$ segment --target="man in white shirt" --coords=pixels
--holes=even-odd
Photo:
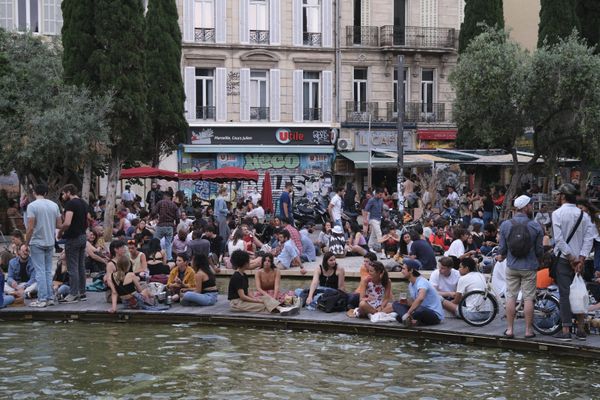
[[[262,222],[263,224],[265,216],[265,212],[262,206],[262,200],[258,200],[256,204],[256,207],[254,208],[246,214],[246,218],[247,217],[251,218],[256,216],[261,224]]]
[[[431,284],[443,298],[452,299],[456,296],[456,290],[460,274],[454,267],[454,261],[449,257],[442,257],[439,261],[438,268],[432,272],[429,280]]]
[[[136,194],[131,189],[131,185],[125,185],[125,191],[122,192],[121,197],[122,201],[125,202],[132,202],[135,200]]]
[[[251,200],[252,204],[256,206],[257,205],[259,200],[261,200],[261,194],[257,191],[256,187],[251,187],[248,192],[247,197],[248,198]]]
[[[186,232],[186,233],[189,232],[193,222],[193,220],[188,218],[187,214],[185,211],[181,211],[180,214],[180,221],[178,225],[177,226],[177,232],[181,231],[182,230]]]
[[[344,186],[339,186],[336,191],[336,193],[331,200],[328,207],[328,211],[334,226],[336,225],[342,227],[342,222],[341,218],[342,212],[342,199],[344,195],[345,191]]]
[[[551,218],[550,214],[547,209],[547,207],[544,203],[540,208],[540,210],[536,215],[534,219],[537,222],[543,227],[545,227],[551,224]]]
[[[458,271],[460,275],[456,289],[456,295],[452,301],[446,300],[442,302],[444,309],[458,316],[458,307],[462,300],[466,294],[475,290],[486,290],[487,282],[483,274],[477,271],[477,264],[475,260],[471,258],[465,258],[461,263]],[[467,304],[467,308],[474,306],[474,304]],[[477,301],[477,298],[472,300]]]
[[[453,186],[448,186],[447,189],[448,192],[447,199],[450,203],[450,207],[457,208],[459,203],[459,197]]]

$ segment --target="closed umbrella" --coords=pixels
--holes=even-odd
[[[266,171],[264,177],[262,188],[261,198],[264,209],[266,213],[273,213],[273,205],[272,188],[270,174],[268,171]]]

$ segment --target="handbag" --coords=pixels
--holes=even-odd
[[[556,280],[557,270],[559,261],[562,254],[560,250],[555,256],[554,254],[551,262],[549,274],[552,279]],[[575,225],[566,240],[566,244],[568,244],[574,235],[578,228],[582,220],[583,216],[583,211],[581,211],[578,219]]]

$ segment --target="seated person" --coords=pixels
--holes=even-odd
[[[53,282],[53,291],[56,295],[59,301],[67,296],[70,292],[69,280],[69,276],[68,272],[65,252],[60,253],[56,268],[55,273],[52,280]]]
[[[107,280],[110,290],[112,307],[109,310],[110,314],[116,312],[118,299],[129,309],[160,310],[168,308],[163,306],[154,306],[152,297],[148,291],[141,288],[138,277],[132,272],[130,272],[130,261],[128,257],[124,255],[116,258],[116,272],[111,272]]]
[[[330,237],[331,237],[332,230],[332,226],[330,221],[326,221],[323,227],[323,230],[319,233],[317,241],[317,245],[323,254],[324,253],[328,251]]]
[[[359,307],[360,297],[360,289],[362,284],[363,286],[363,281],[370,276],[369,271],[369,267],[371,263],[377,261],[377,257],[376,253],[372,252],[368,252],[363,258],[363,262],[360,267],[360,281],[359,285],[356,290],[352,293],[348,295],[348,307],[353,309]]]
[[[118,239],[112,241],[109,246],[109,250],[111,258],[106,264],[106,272],[104,278],[104,282],[108,287],[108,282],[110,277],[112,273],[116,272],[117,268],[116,263],[117,259],[122,256],[126,256],[127,252],[126,242]]]
[[[452,301],[444,299],[442,303],[444,309],[458,316],[458,306],[466,294],[475,290],[481,290],[486,291],[487,283],[485,276],[481,273],[477,271],[477,264],[475,260],[471,258],[466,258],[461,261],[459,271],[460,275],[454,297]]]
[[[0,308],[2,308],[6,307],[10,305],[15,302],[15,297],[11,295],[2,294],[1,296],[0,294]],[[0,287],[4,287],[5,283],[5,280],[4,271],[0,270]]]
[[[397,320],[402,323],[407,327],[415,325],[432,325],[439,324],[444,318],[444,312],[442,307],[440,295],[426,279],[422,277],[417,269],[417,260],[407,259],[402,268],[403,277],[409,280],[408,288],[410,297],[405,302],[397,301],[393,302],[392,307],[394,312],[398,313]]]
[[[302,247],[301,260],[305,262],[314,262],[316,259],[316,250],[315,246],[310,237],[308,229],[304,228],[300,230]]]
[[[147,265],[146,255],[142,252],[138,250],[135,240],[130,240],[126,243],[128,243],[129,256],[131,261],[132,267],[132,272],[136,274],[141,280],[146,280],[149,276],[148,263]]]
[[[279,235],[281,244],[283,242],[283,247],[281,253],[275,259],[275,265],[279,268],[285,269],[289,269],[293,267],[299,266],[302,274],[307,273],[302,264],[299,253],[290,236],[289,231],[283,229]]]
[[[378,242],[382,244],[382,251],[387,259],[388,258],[394,256],[398,251],[400,241],[400,237],[395,229],[387,227],[382,230],[383,235]]]
[[[337,225],[332,228],[332,232],[329,241],[329,247],[325,250],[334,254],[337,258],[342,258],[346,256],[346,239],[342,227]]]
[[[6,282],[4,286],[4,293],[11,296],[30,298],[37,294],[37,285],[34,268],[29,254],[29,248],[26,244],[22,244],[18,250],[18,256],[10,260]]]
[[[25,243],[25,239],[24,235],[21,230],[16,229],[12,232],[11,239],[11,244],[10,244],[8,249],[13,255],[14,256],[18,256],[18,251],[21,245]]]
[[[351,311],[355,317],[364,318],[368,318],[370,314],[379,312],[392,313],[392,298],[393,300],[391,281],[389,278],[386,270],[380,261],[371,262],[368,268],[369,275],[366,279],[362,281],[359,287],[360,301],[358,309],[349,310],[349,316]]]
[[[363,236],[361,227],[357,224],[347,222],[345,223],[350,225],[350,231],[349,236],[347,240],[346,251],[346,256],[364,256],[369,250],[365,237]]]
[[[248,253],[242,250],[236,250],[231,254],[230,261],[235,270],[230,279],[228,290],[228,298],[231,309],[235,311],[258,312],[273,312],[278,311],[283,315],[291,315],[297,312],[298,308],[291,309],[280,307],[279,302],[270,296],[262,296],[258,298],[249,296],[248,291],[249,285],[247,276],[245,273],[250,267],[250,257]]]
[[[197,255],[202,254],[208,257],[210,253],[210,242],[202,237],[202,231],[197,229],[197,230],[192,231],[192,239],[186,242],[187,250],[187,254],[190,259]]]
[[[449,244],[451,240],[442,226],[438,226],[434,234],[430,235],[429,240],[433,248],[436,255],[443,255],[443,253],[449,249]]]
[[[439,259],[438,268],[432,272],[429,280],[433,288],[444,298],[450,300],[455,297],[456,289],[460,275],[458,271],[453,268],[455,262],[449,257],[443,257]]]
[[[415,259],[420,261],[424,270],[434,270],[436,267],[436,260],[434,251],[431,245],[427,241],[422,238],[422,227],[417,226],[415,231],[412,235],[413,242],[412,243],[409,254],[411,258]]]
[[[189,243],[187,239],[187,230],[183,229],[179,229],[177,235],[173,238],[172,245],[172,250],[173,254],[177,254],[186,253],[189,255],[188,248]]]
[[[157,251],[149,256],[147,263],[148,272],[150,276],[159,275],[169,275],[171,271],[170,265],[165,264],[165,260],[166,256],[162,251]]]
[[[106,264],[109,259],[106,253],[105,249],[98,246],[98,234],[93,230],[89,230],[86,235],[87,236],[86,247],[86,255],[85,259],[86,269],[93,273],[100,273],[104,272],[106,268]]]
[[[480,250],[481,254],[487,255],[491,252],[494,247],[498,246],[498,240],[497,236],[498,234],[496,226],[491,223],[489,223],[484,226],[483,237],[483,241],[481,245]]]
[[[542,257],[539,268],[536,275],[536,287],[539,289],[546,289],[555,284],[554,279],[550,275],[550,266],[552,262],[552,257],[551,253],[547,252]],[[588,283],[588,290],[590,289]]]
[[[465,244],[467,243],[468,238],[470,235],[468,231],[462,228],[456,228],[454,232],[454,237],[456,238],[451,244],[448,250],[443,254],[447,257],[451,257],[454,261],[454,267],[457,269],[462,259],[475,256],[478,252],[475,250],[471,250],[467,251]]]
[[[202,254],[198,254],[193,257],[192,262],[192,267],[195,272],[195,288],[184,293],[180,303],[185,306],[210,306],[216,304],[218,297],[218,291],[215,274],[209,264],[208,258]]]
[[[190,290],[194,290],[196,282],[194,270],[188,265],[188,256],[184,253],[176,256],[176,266],[171,271],[168,278],[167,285],[168,292],[172,294],[172,301],[176,302],[179,301],[184,292]]]
[[[275,266],[273,257],[271,254],[267,254],[262,257],[262,263],[261,268],[256,271],[255,276],[255,284],[256,288],[255,297],[265,296],[269,296],[278,301],[282,304],[286,303],[286,297],[293,297],[294,293],[290,291],[286,292],[281,291],[281,274],[279,269]]]
[[[322,264],[314,270],[313,276],[306,300],[306,305],[315,309],[316,305],[315,295],[322,293],[332,290],[335,291],[339,290],[345,292],[345,272],[344,268],[337,265],[335,253],[329,252],[323,256]],[[296,292],[299,297],[305,292],[301,290]]]
[[[243,239],[246,245],[245,250],[252,254],[261,248],[263,244],[259,239],[255,237],[253,232],[247,223],[243,223],[240,227],[242,231],[243,235]]]
[[[209,247],[210,251],[209,256],[209,261],[212,267],[215,268],[215,272],[220,272],[220,269],[218,267],[220,258],[223,252],[223,240],[216,232],[216,228],[213,226],[207,226],[204,231],[202,238],[209,242]]]

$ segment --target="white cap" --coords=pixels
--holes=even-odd
[[[514,207],[519,210],[524,208],[530,203],[531,199],[531,198],[525,195],[521,195],[514,200]]]
[[[337,225],[336,225],[332,228],[332,232],[338,234],[343,234],[343,230],[341,226]]]

